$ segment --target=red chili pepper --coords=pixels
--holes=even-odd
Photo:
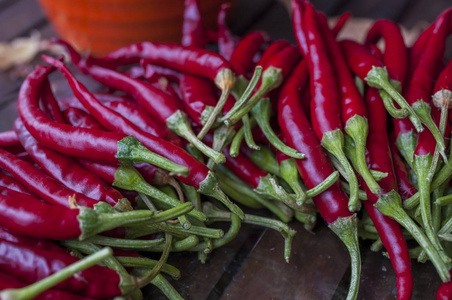
[[[395,220],[380,213],[373,205],[379,201],[379,194],[372,193],[365,184],[368,201],[365,201],[364,205],[376,228],[385,248],[388,252],[395,272],[397,277],[397,299],[411,299],[413,291],[413,278],[411,270],[411,263],[408,248],[399,224]],[[386,111],[377,90],[373,88],[369,88],[366,92],[366,101],[369,114],[369,134],[367,142],[368,157],[370,168],[388,174],[387,176],[379,181],[383,194],[398,190],[397,183],[391,158],[390,145],[386,129]]]
[[[15,233],[9,231],[1,227],[0,228],[0,240],[3,240],[18,244],[45,250],[55,252],[67,253],[67,250],[59,246],[52,241],[47,239],[41,239],[33,237],[19,235]]]
[[[40,280],[79,260],[68,254],[48,251],[25,246],[4,241],[0,241],[0,269],[4,272],[28,283],[32,283]],[[55,286],[55,289],[57,289],[85,296],[99,299],[110,298],[124,294],[120,286],[121,282],[121,278],[117,272],[101,266],[94,266],[86,270],[79,272],[75,275]]]
[[[178,146],[182,146],[182,141],[172,132],[168,128],[157,121],[144,111],[138,103],[127,97],[114,95],[106,93],[94,93],[95,98],[99,100],[103,105],[111,109],[126,118],[142,130],[166,140],[169,141]],[[87,110],[76,97],[69,97],[58,101],[61,109],[65,109],[69,107],[78,108],[83,110]],[[100,127],[95,129],[105,128],[99,124]]]
[[[278,119],[282,132],[287,140],[288,144],[306,155],[305,159],[300,160],[296,160],[300,174],[307,188],[310,189],[316,186],[325,180],[334,170],[330,163],[326,154],[323,150],[317,137],[311,129],[311,126],[303,112],[300,100],[300,92],[305,83],[308,72],[307,62],[303,60],[295,69],[292,74],[286,81],[280,95],[278,107]],[[357,294],[359,284],[360,264],[360,257],[357,236],[357,226],[356,215],[348,210],[348,198],[342,190],[338,181],[328,189],[324,192],[313,198],[314,202],[323,218],[331,228],[345,244],[350,252],[352,265],[352,280],[349,295],[352,296]]]
[[[399,151],[396,146],[392,138],[390,144],[391,151],[391,155],[393,160],[395,175],[397,179],[398,187],[399,192],[403,201],[411,197],[418,192],[409,179],[409,174],[405,164],[403,161]]]
[[[43,107],[43,110],[50,119],[55,122],[64,123],[64,119],[62,115],[61,116],[60,108],[56,99],[52,91],[49,80],[47,78],[43,81],[42,92],[42,101],[40,102],[42,107]]]
[[[368,112],[364,100],[356,86],[354,78],[349,69],[345,58],[341,48],[334,35],[333,31],[329,29],[326,17],[323,15],[318,15],[317,19],[320,25],[327,49],[328,49],[329,58],[332,63],[337,80],[340,93],[342,114],[341,114],[345,132],[352,138],[355,144],[355,156],[357,163],[357,171],[361,176],[373,193],[380,193],[381,190],[378,184],[370,173],[366,161],[365,152],[366,154],[366,143],[368,132]]]
[[[291,45],[287,40],[277,40],[270,43],[270,44],[264,51],[258,63],[258,65],[268,65],[268,61],[272,59],[274,56],[285,48]]]
[[[367,33],[365,44],[367,46],[374,44],[376,44],[382,37],[385,42],[385,48],[383,60],[384,64],[387,68],[389,76],[392,80],[397,80],[403,87],[405,81],[407,70],[408,58],[407,49],[399,26],[394,22],[387,20],[377,20]]]
[[[370,86],[383,90],[402,108],[398,110],[391,101],[385,102],[385,107],[392,116],[396,118],[404,118],[408,116],[418,132],[422,132],[423,128],[419,117],[410,105],[391,84],[389,81],[389,77],[386,69],[384,63],[374,56],[367,47],[356,42],[348,40],[344,40],[340,42],[349,66],[353,73],[366,82]]]
[[[251,72],[254,64],[253,59],[255,56],[261,49],[264,44],[270,40],[269,36],[265,33],[260,31],[256,31],[247,34],[239,41],[230,58],[230,62],[234,69],[237,75],[241,75],[245,78],[248,78],[248,73]]]
[[[224,156],[208,147],[199,140],[193,132],[185,114],[181,102],[162,91],[116,71],[89,64],[90,62],[82,60],[81,56],[71,47],[66,42],[62,42],[70,52],[72,62],[83,72],[88,74],[98,81],[113,88],[122,90],[131,95],[149,112],[156,116],[173,131],[186,139],[202,152],[213,159],[216,163],[220,163],[224,161]],[[80,101],[85,97],[84,105],[91,103],[97,103],[96,107],[97,113],[93,112],[94,106],[90,104],[91,114],[96,114],[96,119],[102,120],[101,124],[111,130],[119,132],[130,132],[127,134],[133,134],[139,141],[145,142],[144,137],[149,142],[144,146],[153,148],[151,149],[161,155],[168,155],[179,150],[171,149],[176,147],[172,144],[150,134],[141,131],[129,121],[112,111],[108,111],[109,115],[107,119],[107,109],[99,103],[85,87],[81,85],[63,63],[51,57],[44,57],[45,61],[52,64],[60,70],[69,82],[74,93]],[[102,113],[98,111],[102,109]]]
[[[436,300],[448,300],[452,299],[452,282],[447,282],[441,284],[436,293]],[[451,273],[452,276],[452,271],[450,271]]]
[[[26,194],[32,195],[32,192],[22,184],[15,179],[9,175],[8,175],[4,172],[6,171],[0,170],[0,185],[1,187],[5,187],[18,192]]]
[[[0,167],[10,173],[17,180],[27,187],[34,194],[40,197],[48,203],[69,208],[71,205],[69,201],[70,197],[75,197],[77,204],[83,206],[92,207],[99,202],[82,194],[68,188],[45,173],[31,164],[20,159],[14,155],[4,150],[0,149]]]
[[[47,148],[38,143],[30,134],[26,129],[19,118],[15,123],[14,127],[24,147],[38,165],[48,174],[70,189],[98,201],[102,201],[107,203],[114,207],[118,204],[118,208],[126,208],[121,206],[125,200],[121,193],[111,187],[96,176],[79,165],[74,159]],[[132,210],[128,204],[129,210]]]
[[[182,29],[182,39],[181,44],[184,46],[201,45],[202,49],[207,43],[206,33],[202,23],[202,14],[200,9],[198,0],[184,0],[184,9]]]
[[[24,193],[16,191],[7,187],[0,187],[0,194],[13,198],[20,198],[24,200],[28,200],[31,199],[36,201],[36,200],[40,201],[41,200],[34,195],[28,193]]]
[[[351,190],[349,207],[351,211],[355,211],[359,208],[358,189],[358,182],[354,171],[346,157],[343,151],[343,125],[341,117],[341,96],[338,87],[335,73],[328,54],[328,48],[317,21],[317,14],[313,6],[306,2],[304,9],[303,22],[308,49],[307,58],[310,76],[311,102],[311,116],[313,129],[317,136],[321,141],[321,145],[337,158],[346,171]]]
[[[124,134],[81,128],[77,128],[64,124],[52,122],[39,108],[39,99],[42,82],[53,68],[47,67],[37,66],[35,70],[29,74],[20,89],[18,100],[18,108],[19,114],[27,129],[39,142],[48,147],[70,156],[81,157],[114,163],[121,163],[121,161],[129,163],[137,160],[142,162],[144,161],[156,163],[155,158],[162,161],[161,157],[157,156],[144,147],[134,137],[128,137]],[[164,164],[169,166],[175,173],[186,174],[188,170],[184,167],[164,159]]]
[[[137,62],[142,58],[147,62],[194,75],[208,78],[213,81],[222,92],[218,103],[198,136],[201,140],[208,131],[221,111],[235,83],[235,77],[232,67],[229,62],[219,55],[211,51],[182,46],[175,44],[146,42],[142,42],[126,46],[108,54],[104,57],[100,59],[94,59],[97,64],[110,66],[114,65],[118,66]]]
[[[86,297],[77,295],[62,291],[50,289],[43,292],[39,295],[34,298],[36,300],[64,299],[67,300],[92,300],[95,298]],[[19,280],[13,276],[0,272],[0,290],[3,290],[13,288],[21,288],[27,286],[27,284]]]
[[[77,108],[71,107],[69,107],[63,111],[63,114],[66,122],[74,126],[74,127],[87,128],[95,129],[99,130],[108,131],[101,124],[85,111]]]
[[[296,40],[301,52],[306,56],[308,49],[307,43],[303,27],[303,16],[304,8],[305,4],[301,0],[291,1],[292,15],[292,27],[294,31]],[[352,14],[348,12],[341,15],[332,29],[334,36],[337,36]]]
[[[155,136],[146,133],[115,112],[105,107],[85,88],[79,83],[63,65],[59,65],[61,69],[67,77],[74,92],[77,97],[82,103],[101,124],[111,130],[122,132],[126,134],[132,134],[147,147],[158,154],[171,157],[172,161],[187,167],[190,171],[190,175],[186,177],[177,177],[185,183],[193,186],[199,188],[201,183],[207,176],[207,167],[198,161],[192,156],[182,149],[174,145]]]
[[[0,132],[0,148],[6,150],[10,152],[15,153],[23,152],[24,150],[14,130],[7,130],[9,131]]]
[[[227,26],[226,21],[227,11],[231,6],[230,2],[222,4],[218,13],[217,19],[218,35],[218,51],[223,57],[229,61],[234,50],[238,42],[238,37],[234,36]]]

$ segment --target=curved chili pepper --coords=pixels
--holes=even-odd
[[[78,205],[89,207],[92,207],[99,202],[66,187],[62,184],[49,176],[40,169],[37,168],[31,164],[20,159],[14,155],[4,150],[0,149],[0,167],[10,173],[13,177],[24,185],[36,195],[37,195],[47,202],[53,204],[69,208],[71,205],[68,198],[74,197]]]
[[[308,48],[307,57],[308,68],[309,66],[311,97],[311,116],[313,129],[317,136],[321,141],[321,145],[329,152],[337,158],[345,169],[351,189],[349,207],[351,211],[355,211],[359,208],[358,189],[358,182],[354,171],[343,151],[344,142],[343,131],[343,124],[341,118],[341,96],[337,84],[336,76],[328,54],[328,50],[318,24],[316,11],[312,5],[306,3],[304,8],[303,23]]]
[[[72,107],[67,107],[63,112],[64,117],[66,122],[74,126],[75,127],[95,129],[99,130],[108,131],[101,124],[85,111],[78,108]],[[85,115],[89,115],[86,118]],[[68,121],[71,120],[70,122]]]
[[[235,76],[232,68],[229,62],[219,55],[211,51],[186,47],[176,44],[145,42],[142,42],[126,46],[108,54],[100,59],[95,59],[96,64],[111,66],[114,65],[119,66],[138,62],[141,58],[150,63],[162,66],[182,72],[208,78],[212,80],[222,92],[217,105],[206,122],[198,136],[201,140],[216,120],[217,116],[221,111],[235,83]]]
[[[77,128],[64,124],[52,122],[39,108],[39,92],[43,81],[46,77],[48,73],[53,71],[53,68],[37,66],[35,70],[29,74],[20,89],[18,100],[18,108],[19,114],[27,129],[39,142],[48,147],[71,156],[82,157],[115,163],[139,161],[147,161],[155,164],[161,162],[176,173],[183,174],[187,173],[187,168],[176,164],[168,160],[154,154],[144,147],[134,137],[128,137],[124,134],[87,129]]]
[[[206,33],[202,23],[202,14],[199,5],[199,0],[184,0],[184,8],[182,28],[182,37],[181,44],[184,46],[201,45],[202,49],[207,43]]]
[[[25,246],[4,241],[0,241],[0,270],[26,282],[31,283],[38,281],[78,261],[78,259],[68,254],[48,251]],[[77,294],[98,299],[114,297],[122,295],[124,292],[121,288],[121,277],[113,270],[99,266],[94,266],[86,270],[80,272],[59,284],[55,288]],[[130,287],[126,292],[131,292],[134,288]],[[129,284],[132,284],[129,279]]]
[[[0,148],[6,150],[10,152],[15,153],[23,152],[23,148],[18,139],[17,135],[14,130],[7,130],[9,131],[0,132]]]
[[[3,240],[23,245],[40,249],[44,249],[48,251],[67,253],[66,249],[62,248],[52,241],[47,239],[41,239],[33,237],[19,235],[10,231],[9,231],[4,228],[0,227],[0,240]]]
[[[452,298],[452,282],[446,282],[441,284],[436,293],[436,300],[448,300]],[[452,270],[451,272],[451,277],[452,275]]]
[[[238,76],[248,77],[248,73],[252,71],[253,65],[253,58],[259,51],[265,43],[270,40],[269,36],[265,33],[260,31],[255,31],[247,34],[242,38],[240,40],[232,53],[230,58],[230,62]]]
[[[345,124],[344,129],[347,134],[353,139],[355,146],[355,154],[357,165],[357,171],[361,176],[373,193],[380,193],[381,190],[378,184],[371,174],[367,165],[365,156],[366,148],[366,143],[368,132],[368,112],[364,100],[356,86],[355,81],[348,67],[346,60],[339,44],[336,40],[333,31],[329,29],[325,15],[318,15],[318,20],[324,37],[330,60],[332,62],[337,79],[338,85],[340,92],[342,115],[342,120]]]
[[[169,95],[162,91],[116,71],[93,65],[88,61],[83,60],[82,58],[70,45],[63,41],[59,41],[69,50],[72,61],[81,71],[88,74],[101,83],[114,88],[122,90],[133,96],[146,110],[159,118],[161,122],[165,124],[178,135],[182,136],[190,142],[203,153],[214,160],[215,162],[220,163],[224,161],[224,156],[203,144],[196,136],[191,129],[181,103]],[[44,57],[44,60],[56,66],[60,70],[70,83],[72,89],[80,88],[84,90],[85,98],[92,94],[78,82],[72,74],[62,62],[50,57]],[[137,127],[126,120],[121,125],[116,119],[121,118],[116,113],[115,122],[111,119],[112,125],[116,126],[115,131],[124,132],[124,129],[120,130],[121,126],[127,123],[129,132]],[[144,133],[148,136],[147,140],[152,141],[153,146],[147,144],[146,147],[154,147],[157,142],[163,143],[164,141],[154,136]],[[107,118],[99,113],[97,119],[102,118],[107,122]],[[167,154],[172,151],[164,149]],[[81,94],[79,92],[78,97],[80,101]],[[94,96],[89,98],[95,100]],[[98,109],[103,108],[101,104]],[[170,146],[170,142],[166,148]],[[76,91],[73,92],[77,95]]]
[[[380,38],[383,38],[385,42],[385,49],[383,59],[384,64],[387,68],[388,74],[391,79],[399,82],[403,87],[406,78],[408,59],[407,49],[399,26],[394,22],[387,20],[377,20],[372,26],[367,33],[366,39],[364,44],[368,46],[372,44],[376,44]],[[399,89],[400,93],[401,89]]]
[[[114,95],[105,93],[94,93],[95,98],[99,100],[103,105],[113,110],[129,120],[138,127],[145,131],[168,141],[178,146],[182,146],[182,141],[172,132],[168,128],[157,121],[143,111],[138,103],[127,97]],[[63,110],[69,107],[83,109],[81,110],[86,110],[86,109],[75,96],[62,99],[57,102]],[[105,130],[103,126],[95,129],[101,129]],[[80,128],[84,126],[76,126]]]
[[[81,296],[63,291],[51,289],[49,289],[36,296],[34,299],[39,300],[59,299],[76,300],[92,300],[95,298]],[[0,291],[12,288],[21,288],[27,286],[27,284],[17,279],[16,277],[0,272]]]
[[[326,154],[323,150],[307,119],[304,114],[300,101],[300,88],[306,83],[298,79],[304,77],[307,71],[307,62],[303,60],[295,69],[292,74],[286,81],[281,91],[278,106],[278,121],[282,131],[289,145],[306,154],[306,158],[301,160],[296,160],[300,174],[307,188],[310,189],[316,186],[325,180],[334,170],[330,163]],[[338,180],[330,188],[313,198],[314,203],[325,221],[344,243],[347,247],[351,257],[352,271],[349,297],[356,297],[358,291],[360,271],[360,256],[357,235],[357,220],[356,215],[348,210],[348,198],[342,190]]]
[[[402,109],[397,109],[392,102],[384,104],[389,113],[394,117],[400,118],[409,117],[409,118],[418,132],[422,132],[423,128],[419,117],[413,109],[394,87],[390,84],[388,74],[384,64],[378,58],[374,57],[367,47],[356,42],[348,40],[343,40],[340,43],[348,62],[348,64],[354,74],[366,82],[369,86],[376,87],[386,92]]]
[[[64,76],[68,79],[75,94],[78,98],[97,118],[104,126],[108,126],[114,130],[132,133],[148,147],[157,153],[161,153],[162,156],[170,156],[173,162],[174,161],[190,170],[190,176],[186,177],[179,177],[181,181],[197,188],[199,192],[213,197],[220,201],[225,205],[233,212],[240,216],[244,216],[242,210],[228,199],[226,195],[219,190],[218,183],[213,174],[208,171],[207,167],[186,152],[182,149],[172,144],[154,136],[146,133],[127,121],[126,119],[105,107],[82,85],[73,76],[64,64],[60,63],[56,60],[49,57],[47,60],[53,63],[63,72]]]
[[[231,5],[230,3],[225,3],[221,5],[221,6],[217,16],[218,38],[218,51],[223,57],[229,61],[238,41],[238,38],[232,34],[226,24],[226,20],[227,12]]]
[[[124,198],[119,191],[114,189],[96,176],[79,165],[74,159],[61,154],[57,152],[44,147],[37,142],[26,129],[20,119],[16,119],[14,127],[24,147],[38,165],[47,173],[70,189],[98,201],[103,201],[120,210],[131,210],[130,204]]]
[[[6,171],[0,170],[0,186],[3,187],[22,193],[32,195],[32,192],[22,184],[15,179],[9,175],[8,175],[4,172]]]
[[[382,102],[376,89],[369,88],[366,93],[366,102],[369,113],[369,135],[367,141],[368,157],[370,168],[387,174],[389,175],[379,181],[382,190],[380,194],[375,194],[365,185],[368,201],[364,201],[364,205],[377,230],[385,248],[388,252],[397,278],[397,299],[411,299],[413,291],[413,278],[411,270],[411,263],[407,245],[400,226],[395,220],[380,213],[373,205],[379,201],[379,195],[398,190],[396,178],[394,174],[394,169],[391,157],[390,145],[386,129],[386,111]]]
[[[139,174],[132,168],[124,168],[120,166],[79,159],[79,163],[84,167],[98,176],[103,180],[112,186],[116,186],[125,190],[139,191],[152,197],[161,204],[166,205],[165,208],[173,207],[181,204],[181,203],[149,185],[149,183],[153,184],[155,181],[155,175],[158,169],[152,165],[146,164],[144,166],[134,165]],[[189,214],[201,221],[205,221],[205,215],[195,209],[187,214]],[[91,116],[83,111],[79,110],[77,111],[73,110],[74,113],[77,113],[76,120],[86,118],[91,118]],[[67,123],[74,125],[71,118],[66,115]]]
[[[409,181],[409,174],[405,164],[403,161],[399,151],[396,146],[392,138],[390,144],[391,152],[391,156],[393,161],[394,167],[395,175],[397,179],[399,193],[403,201],[413,196],[417,191],[413,184]]]

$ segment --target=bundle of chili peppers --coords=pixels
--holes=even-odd
[[[452,153],[447,155],[452,118],[448,111],[452,98],[452,61],[445,62],[445,45],[452,23],[452,9],[446,10],[423,32],[412,46],[406,46],[399,25],[387,20],[377,20],[368,32],[364,43],[336,38],[350,15],[345,13],[331,28],[325,15],[305,0],[292,0],[292,22],[297,44],[270,39],[265,32],[251,32],[242,37],[234,36],[225,23],[226,4],[218,14],[218,32],[204,28],[197,0],[186,0],[181,45],[146,41],[126,46],[101,57],[84,56],[63,40],[53,40],[65,47],[71,60],[70,65],[99,83],[99,90],[89,91],[61,58],[46,57],[23,81],[18,100],[19,117],[10,131],[0,133],[0,287],[0,297],[14,297],[16,289],[63,272],[57,272],[108,245],[111,249],[101,266],[91,267],[75,275],[69,274],[35,293],[25,294],[78,299],[105,299],[123,295],[140,300],[142,286],[153,284],[172,300],[182,298],[162,274],[178,279],[180,271],[165,262],[172,251],[195,251],[202,263],[213,250],[226,244],[237,235],[243,222],[278,230],[284,238],[284,258],[289,262],[292,239],[295,233],[287,224],[294,221],[303,223],[307,230],[314,230],[319,215],[348,248],[351,260],[351,279],[347,299],[356,299],[359,288],[361,263],[358,238],[374,240],[372,251],[386,251],[397,277],[397,299],[411,299],[413,291],[412,259],[432,263],[443,283],[438,289],[437,299],[452,299],[451,267],[452,199],[449,184],[452,174]],[[61,73],[75,96],[67,98],[56,98],[50,84],[55,73]],[[210,225],[215,222],[229,222],[227,232]],[[275,217],[263,217],[251,212],[267,209]],[[161,253],[156,261],[141,252]],[[378,45],[381,39],[385,44],[383,52]]]

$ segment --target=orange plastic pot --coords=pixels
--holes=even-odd
[[[167,42],[180,42],[184,1],[180,0],[57,0],[39,0],[44,12],[52,24],[57,33],[72,44],[80,51],[89,51],[93,55],[101,55],[128,44],[145,40]],[[215,28],[217,14],[222,3],[235,2],[230,0],[199,0],[205,25],[211,28]]]

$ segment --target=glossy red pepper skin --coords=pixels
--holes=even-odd
[[[23,125],[22,121],[19,118],[15,123],[15,129],[24,147],[38,165],[48,174],[70,189],[82,194],[97,201],[102,201],[114,206],[123,198],[120,192],[110,186],[101,180],[96,176],[84,168],[74,159],[47,148],[38,143],[30,134]]]
[[[143,145],[153,152],[169,159],[176,163],[184,166],[188,168],[190,172],[189,176],[177,176],[181,181],[194,187],[199,188],[199,184],[208,176],[208,168],[191,155],[181,148],[156,136],[146,133],[117,113],[105,107],[82,85],[73,76],[70,72],[63,73],[69,81],[72,89],[75,95],[99,122],[108,129],[119,132],[136,137]]]
[[[78,238],[82,234],[77,217],[79,214],[79,209],[70,209],[63,207],[50,205],[38,200],[33,201],[30,199],[25,200],[20,198],[11,198],[0,194],[0,226],[18,234],[38,238],[57,240]]]
[[[269,37],[266,33],[259,31],[255,31],[247,34],[239,41],[230,58],[230,62],[234,69],[237,75],[241,75],[245,78],[249,78],[248,77],[249,72],[251,72],[254,65],[253,59],[255,56],[261,49],[264,44],[270,41]]]
[[[373,206],[379,199],[380,195],[372,194],[365,184],[368,201],[364,201],[364,205],[377,230],[385,248],[388,252],[397,277],[397,295],[398,299],[411,299],[413,291],[413,278],[411,270],[411,262],[407,245],[399,224],[391,218],[383,215]],[[377,90],[373,88],[368,88],[365,98],[369,113],[369,134],[367,142],[368,156],[369,165],[371,169],[389,174],[378,183],[382,189],[382,194],[388,193],[393,190],[398,192],[397,180],[394,171],[391,155],[390,144],[386,128],[386,110]]]
[[[53,69],[49,67],[37,66],[35,70],[29,74],[23,83],[20,90],[18,100],[18,112],[28,131],[42,144],[52,149],[63,153],[70,156],[80,157],[113,163],[120,163],[116,157],[118,150],[118,142],[127,136],[123,134],[82,128],[77,128],[64,124],[53,122],[40,110],[39,101],[42,82]]]
[[[305,159],[296,160],[300,174],[307,188],[310,189],[316,186],[327,178],[334,170],[330,163],[328,158],[304,113],[300,101],[300,93],[309,75],[307,61],[303,60],[296,67],[292,74],[286,81],[281,92],[278,105],[278,119],[281,130],[285,137],[289,146],[306,155]],[[348,198],[340,186],[339,180],[327,190],[314,198],[313,200],[323,218],[328,224],[332,224],[340,218],[350,217],[354,214],[348,210]]]
[[[452,281],[444,283],[442,283],[438,289],[436,293],[436,300],[448,300],[452,299]],[[451,273],[452,275],[452,271],[450,271]]]
[[[343,124],[347,124],[347,121],[356,115],[360,116],[367,119],[368,112],[363,98],[357,88],[352,74],[348,67],[347,62],[340,46],[335,37],[333,31],[329,29],[326,18],[322,15],[317,18],[319,26],[323,35],[326,47],[328,48],[329,58],[334,68],[334,72],[336,75],[338,85],[340,92],[342,115]]]
[[[75,127],[85,128],[89,128],[99,130],[108,131],[101,124],[85,111],[74,107],[69,107],[63,111],[63,114],[65,118],[65,123],[71,124]]]
[[[372,26],[367,33],[365,44],[367,46],[377,43],[381,37],[385,42],[385,49],[383,57],[383,62],[387,69],[390,78],[399,82],[404,86],[408,65],[408,52],[399,26],[394,22],[387,20],[377,20]]]
[[[184,8],[182,28],[182,38],[181,45],[185,46],[198,45],[202,45],[203,48],[208,42],[205,30],[202,23],[202,14],[199,5],[199,0],[184,0]]]
[[[339,91],[334,71],[327,53],[327,48],[316,21],[316,13],[314,9],[311,5],[306,5],[305,10],[303,27],[305,31],[308,49],[307,58],[309,68],[311,93],[311,110],[312,126],[318,138],[322,141],[324,133],[330,132],[337,129],[342,130],[343,126],[341,118],[341,103]]]
[[[228,153],[229,153],[229,148],[223,152],[225,154],[226,158],[225,166],[231,170],[235,175],[255,189],[259,186],[261,178],[268,176],[268,173],[267,173],[261,169],[255,164],[245,155],[243,153],[239,153],[237,157],[230,157]]]
[[[55,122],[60,123],[64,123],[64,119],[60,112],[60,108],[51,88],[48,78],[47,78],[43,81],[42,90],[42,100],[40,103],[43,109],[43,110],[50,119]]]
[[[15,198],[20,198],[24,200],[28,200],[41,201],[40,199],[35,196],[31,194],[19,192],[9,188],[1,186],[0,189],[0,194],[1,194],[8,197]]]
[[[396,146],[394,141],[390,141],[391,155],[393,162],[395,175],[397,180],[399,193],[403,201],[413,196],[417,191],[413,184],[410,182],[408,170],[401,156],[399,151]]]
[[[4,241],[0,241],[0,270],[28,283],[32,283],[40,280],[79,260],[68,254],[49,251],[38,249]],[[112,298],[121,295],[122,293],[119,287],[120,281],[120,277],[115,271],[99,266],[94,266],[80,272],[55,286],[55,289],[66,291],[73,293],[98,299]]]
[[[9,231],[2,227],[0,227],[0,240],[10,241],[9,242],[36,248],[56,252],[68,253],[67,250],[59,246],[54,242],[52,240],[35,238],[34,237],[24,236]]]
[[[34,299],[37,300],[50,300],[54,299],[77,300],[93,300],[93,298],[81,296],[75,294],[71,294],[67,292],[51,289],[49,289],[36,296]],[[22,288],[29,285],[19,280],[13,276],[0,272],[0,290],[12,288]]]
[[[230,8],[231,4],[227,3],[221,4],[221,6],[217,16],[218,38],[218,50],[219,54],[225,58],[226,60],[230,61],[231,56],[238,42],[238,37],[234,36],[227,26],[226,22],[227,10]]]
[[[257,64],[262,66],[264,65],[268,65],[268,62],[278,53],[287,47],[291,45],[287,40],[278,40],[271,42],[269,46],[265,49],[260,59]]]
[[[12,177],[4,172],[3,170],[0,170],[0,186],[3,187],[22,193],[32,195],[32,192],[22,184]]]
[[[149,63],[175,70],[184,73],[208,78],[214,81],[218,73],[226,69],[232,70],[230,63],[218,54],[211,51],[189,47],[185,47],[178,44],[145,42],[141,42],[123,47],[108,54],[102,58],[95,59],[95,63],[100,65],[109,67],[120,66],[137,63],[142,59]]]
[[[13,153],[18,153],[24,151],[23,147],[22,147],[18,138],[14,130],[7,130],[9,131],[0,132],[0,148],[1,148]]]
[[[354,41],[348,40],[341,40],[340,44],[343,50],[349,66],[355,75],[356,75],[364,81],[367,76],[368,72],[372,69],[373,66],[383,68],[384,66],[383,62],[374,56],[367,47],[358,43]]]
[[[448,32],[448,27],[450,16],[446,15],[436,21],[428,43],[417,66],[414,71],[410,82],[409,83],[406,95],[406,99],[409,104],[422,100],[427,103],[429,103],[437,74],[438,66],[442,60],[444,55],[446,44],[446,40]]]
[[[104,106],[109,108],[118,113],[125,118],[126,118],[138,127],[147,132],[156,136],[158,136],[179,146],[182,145],[182,141],[164,125],[160,122],[154,119],[142,109],[138,103],[127,97],[103,93],[94,93],[95,98],[101,102]],[[62,110],[69,107],[73,107],[85,110],[87,109],[85,108],[76,97],[69,97],[58,101]],[[99,129],[104,127],[101,126]]]
[[[31,164],[20,159],[8,152],[0,149],[0,167],[1,167],[8,172],[18,181],[27,187],[34,194],[51,204],[69,208],[70,206],[68,199],[75,196],[76,202],[81,206],[92,207],[99,202],[95,200],[68,188],[56,180],[49,176],[43,171],[37,168]]]

